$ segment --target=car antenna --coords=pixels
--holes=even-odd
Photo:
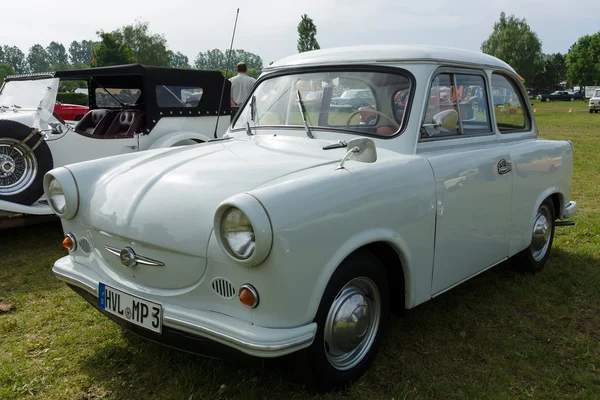
[[[214,138],[218,137],[217,135],[219,120],[221,113],[222,104],[224,93],[225,88],[227,81],[227,76],[229,72],[229,67],[232,50],[237,24],[239,13],[239,8],[237,8],[236,15],[230,47],[229,53],[227,59],[226,70],[224,79],[220,98],[218,111],[214,134]]]

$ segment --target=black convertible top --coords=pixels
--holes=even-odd
[[[121,65],[50,72],[7,76],[5,82],[13,81],[52,78],[59,78],[63,80],[84,80],[88,81],[90,109],[96,108],[95,90],[100,87],[111,88],[136,88],[142,90],[142,95],[137,101],[144,106],[150,127],[163,116],[194,116],[217,115],[220,108],[222,116],[231,114],[230,97],[231,84],[219,71],[209,70],[186,69],[150,66],[139,64]],[[196,107],[185,107],[177,105],[166,107],[157,104],[156,87],[161,85],[178,86],[192,88],[197,87],[202,88],[202,95]],[[218,106],[221,99],[221,107]]]

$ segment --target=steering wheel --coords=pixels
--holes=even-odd
[[[350,114],[346,122],[346,128],[349,128],[350,124],[351,121],[354,116],[362,112],[373,113],[379,115],[384,118],[391,122],[393,126],[397,129],[401,128],[400,127],[394,119],[383,113],[375,110],[358,110]]]

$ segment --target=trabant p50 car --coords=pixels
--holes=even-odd
[[[540,140],[526,93],[514,70],[501,60],[477,52],[421,46],[369,46],[307,52],[278,61],[266,69],[223,138],[196,146],[123,155],[53,169],[44,178],[45,195],[62,221],[69,255],[56,261],[52,272],[116,323],[152,340],[202,354],[212,341],[256,357],[276,357],[299,351],[316,380],[327,385],[343,385],[362,376],[377,352],[390,311],[417,306],[510,258],[523,271],[539,272],[550,256],[555,227],[574,214],[577,206],[571,199],[573,148],[569,141]],[[331,110],[333,94],[349,90],[370,91],[369,119],[360,118],[361,110]],[[302,99],[313,92],[323,92],[318,106],[307,110]],[[493,90],[500,90],[511,101],[494,107]],[[475,103],[468,94],[480,89],[483,96]]]

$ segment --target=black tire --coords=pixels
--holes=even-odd
[[[570,98],[570,100],[572,103],[575,99],[574,98]]]
[[[589,113],[593,113],[593,109],[592,111],[590,108]]]
[[[17,148],[13,145],[18,144],[29,136],[34,129],[16,121],[0,120],[0,159],[0,169],[5,168],[4,174],[0,176],[0,200],[26,205],[31,205],[43,195],[43,178],[46,172],[53,168],[53,161],[50,149],[38,132]],[[37,172],[32,172],[30,177],[21,181],[23,186],[20,190],[15,189],[15,178],[22,179],[19,177],[28,173],[27,164],[21,156],[40,143],[31,155],[27,156],[27,160],[34,160],[37,165]],[[25,169],[22,174],[16,175],[15,168],[9,173],[11,165],[24,165]],[[17,156],[18,158],[14,157],[14,151],[18,151]]]
[[[545,100],[546,102],[550,102],[550,98],[546,98]]]
[[[373,254],[365,250],[359,250],[344,260],[332,276],[326,288],[322,298],[315,318],[318,328],[314,342],[304,353],[305,368],[317,389],[322,390],[345,387],[362,376],[365,372],[374,358],[379,348],[389,312],[390,305],[388,279],[385,268]],[[328,358],[325,341],[325,331],[327,318],[334,302],[349,283],[357,278],[362,279],[366,278],[376,285],[379,292],[380,306],[378,329],[373,333],[374,338],[370,345],[366,345],[362,358],[357,357],[357,364],[351,368],[345,370],[341,370],[334,367]],[[369,338],[369,327],[365,336]],[[369,343],[369,339],[365,339],[361,342]]]
[[[555,228],[555,218],[556,214],[552,200],[548,198],[542,203],[538,209],[537,214],[539,217],[540,212],[543,208],[547,208],[549,214],[548,221],[548,226],[549,232],[547,242],[547,248],[538,257],[534,256],[536,250],[533,238],[532,237],[532,242],[527,248],[516,255],[511,260],[511,264],[518,270],[525,273],[536,273],[542,270],[551,253]],[[534,222],[534,226],[536,224],[537,218]]]

